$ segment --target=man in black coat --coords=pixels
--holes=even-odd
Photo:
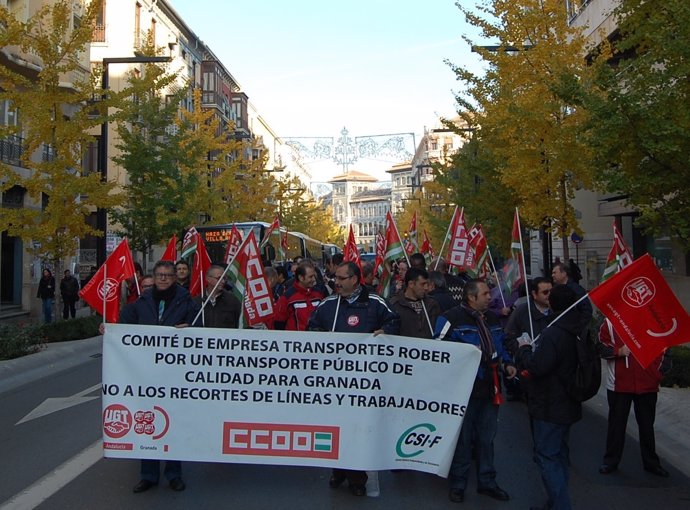
[[[123,308],[118,323],[129,324],[176,326],[180,327],[190,325],[194,319],[198,308],[194,303],[188,291],[176,283],[176,276],[175,265],[169,261],[158,261],[154,266],[153,272],[154,278],[154,288],[143,291],[139,299]],[[136,493],[143,492],[158,484],[160,473],[158,460],[149,460],[143,459],[141,463],[141,480],[132,490]],[[164,474],[172,489],[176,491],[183,491],[186,487],[182,477],[182,471],[181,462],[170,460],[165,463]]]
[[[556,318],[541,334],[532,345],[528,339],[519,339],[519,349],[516,356],[518,367],[528,370],[528,408],[531,419],[534,448],[534,459],[540,470],[548,498],[545,508],[563,510],[571,509],[568,481],[569,454],[568,439],[571,425],[582,418],[582,404],[572,398],[567,389],[569,382],[574,380],[578,359],[576,342],[582,331],[582,317],[577,308],[573,308],[564,315]],[[576,293],[567,285],[557,285],[550,291],[549,302],[554,313],[560,314],[576,301]]]
[[[70,270],[65,270],[63,278],[60,284],[60,290],[63,303],[63,319],[67,320],[71,315],[71,318],[75,318],[76,314],[76,309],[75,304],[79,297],[79,282],[73,275],[72,277]]]

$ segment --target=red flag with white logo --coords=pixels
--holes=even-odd
[[[211,267],[211,260],[206,249],[204,239],[197,232],[197,248],[195,253],[190,276],[190,280],[189,291],[192,296],[196,296],[201,294],[204,287],[205,277],[206,271]]]
[[[100,314],[103,314],[103,304],[105,300],[105,321],[111,323],[116,323],[119,317],[120,309],[120,290],[121,282],[134,276],[135,272],[133,260],[127,239],[123,239],[87,284],[79,293],[80,297]]]
[[[177,242],[177,237],[174,233],[169,242],[163,255],[160,260],[165,261],[170,261],[175,263],[177,259],[177,252],[176,248]]]
[[[455,272],[466,270],[468,261],[469,249],[469,238],[465,223],[464,212],[464,208],[459,211],[456,206],[453,217],[451,221],[451,226],[448,233],[449,239],[448,261],[449,269]]]
[[[243,303],[243,323],[252,326],[263,324],[270,328],[273,322],[273,293],[264,272],[263,265],[254,233],[251,231],[240,247],[239,251],[232,264],[228,266],[227,271],[228,280],[232,283],[235,296]]]
[[[363,279],[361,260],[359,249],[356,243],[352,223],[350,226],[348,238],[343,251],[343,262],[354,262],[358,266],[360,270],[361,280]]]
[[[614,329],[631,351],[636,360],[645,368],[668,347],[690,341],[690,317],[675,296],[650,256],[647,253],[588,293],[590,299],[610,321]]]

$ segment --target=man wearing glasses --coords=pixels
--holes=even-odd
[[[153,272],[154,278],[154,285],[151,289],[143,290],[139,299],[123,308],[120,315],[119,323],[126,324],[155,325],[184,327],[190,324],[194,318],[198,309],[194,303],[188,291],[176,283],[175,265],[169,261],[158,261],[154,266]],[[159,460],[141,460],[141,480],[132,490],[136,493],[143,492],[158,484],[160,475]],[[186,487],[182,478],[181,461],[166,461],[164,474],[172,490],[183,491]]]
[[[312,331],[327,331],[351,333],[399,334],[400,322],[399,316],[394,312],[386,301],[377,295],[370,293],[367,289],[360,285],[361,273],[359,267],[353,262],[343,262],[337,266],[335,273],[335,293],[325,299],[312,314],[308,323],[308,329]],[[332,488],[338,488],[347,478],[351,494],[358,496],[364,496],[366,492],[367,475],[365,471],[359,471],[340,469],[334,469],[328,485]]]
[[[199,307],[208,300],[203,312],[195,326],[211,327],[218,328],[237,328],[242,311],[242,306],[239,300],[230,292],[225,289],[226,278],[223,276],[224,268],[218,265],[213,265],[206,271],[206,285],[203,296],[198,296],[194,298],[195,304]]]

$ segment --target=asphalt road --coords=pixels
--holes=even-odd
[[[228,464],[184,463],[184,474],[188,490],[177,494],[163,484],[143,494],[132,494],[131,489],[138,480],[138,461],[101,459],[101,414],[99,386],[101,369],[98,342],[87,349],[69,352],[69,360],[55,359],[27,368],[24,377],[10,376],[0,367],[0,509],[40,508],[53,510],[96,509],[217,509],[226,508],[245,509],[400,509],[452,508],[497,509],[527,508],[544,502],[541,480],[531,457],[531,444],[526,406],[513,401],[502,406],[496,448],[496,464],[499,484],[511,494],[511,502],[498,502],[475,493],[475,480],[470,480],[464,505],[448,502],[446,480],[432,475],[409,471],[379,473],[381,496],[360,498],[352,497],[345,487],[335,490],[327,488],[329,469]],[[605,436],[605,419],[586,408],[584,419],[573,427],[571,438],[571,487],[575,509],[624,510],[660,508],[670,510],[690,508],[690,486],[688,478],[671,464],[665,464],[672,477],[668,479],[657,478],[642,470],[638,443],[629,436],[619,473],[605,476],[598,473]],[[29,419],[44,410],[53,412]]]

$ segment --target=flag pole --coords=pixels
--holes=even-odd
[[[211,292],[206,298],[206,300],[202,299],[202,304],[201,308],[197,314],[191,324],[193,324],[197,321],[199,317],[203,312],[205,307],[210,300],[211,297],[215,292],[223,279],[218,279]],[[234,262],[234,261],[241,250],[241,245],[239,250],[238,249],[226,266],[225,270],[223,272],[223,278],[227,273],[229,268]],[[203,297],[203,286],[202,288],[201,296]]]
[[[568,312],[572,309],[576,307],[580,302],[589,297],[589,293],[586,293],[578,299],[562,312],[555,317],[546,327],[545,329],[549,327],[555,323],[559,320]],[[532,340],[532,343],[535,342],[540,335],[536,336],[538,337]]]
[[[490,262],[496,279],[496,282],[502,301],[504,309],[507,306],[504,295],[502,289],[500,279],[493,260],[489,247],[487,245],[487,251],[489,255]]]
[[[517,222],[520,246],[521,257],[522,261],[522,271],[526,293],[527,301],[527,306],[530,329],[530,337],[534,339],[534,330],[532,320],[530,301],[531,296],[530,295],[527,279],[524,247],[522,237],[518,206],[515,209],[515,217]]]
[[[438,265],[443,254],[446,243],[449,237],[450,230],[452,226],[453,222],[453,218],[454,218],[457,211],[458,206],[456,205],[455,209],[444,238],[441,249],[439,250],[436,263],[434,270],[438,270]],[[464,212],[464,208],[463,206],[463,210]]]

